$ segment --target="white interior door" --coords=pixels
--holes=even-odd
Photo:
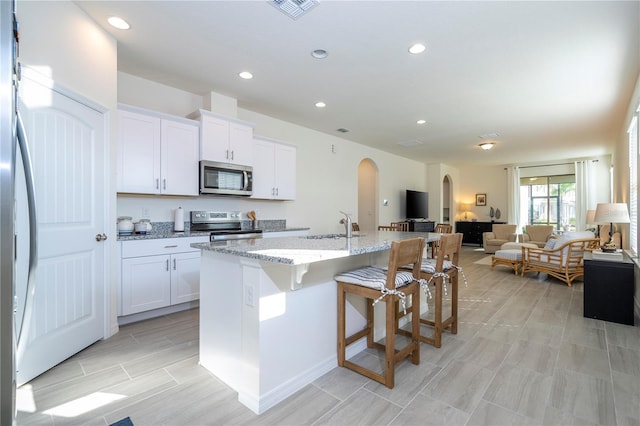
[[[17,384],[21,385],[103,337],[105,328],[105,271],[107,244],[95,238],[106,231],[107,183],[105,173],[108,160],[105,132],[105,114],[86,102],[72,99],[73,94],[57,91],[26,77],[21,80],[20,108],[32,157],[37,211],[38,266],[36,273],[31,321],[25,320],[26,345],[17,361]],[[28,242],[28,235],[20,234],[25,228],[16,224],[18,245]],[[24,291],[18,291],[18,311],[22,312],[25,301]],[[16,189],[18,199],[22,190],[18,184]],[[17,265],[25,260],[18,258]],[[20,209],[19,198],[16,209]]]

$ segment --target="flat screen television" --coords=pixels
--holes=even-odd
[[[411,190],[406,190],[406,218],[410,220],[413,219],[426,219],[429,217],[428,210],[428,192],[417,191]]]

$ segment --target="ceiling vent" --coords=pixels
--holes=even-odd
[[[269,0],[268,2],[290,17],[295,20],[305,14],[318,5],[318,0]]]
[[[418,140],[409,140],[405,141],[397,142],[397,144],[402,146],[405,147],[413,147],[423,145],[423,142]]]

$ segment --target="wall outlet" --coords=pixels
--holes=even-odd
[[[144,218],[149,218],[149,209],[146,207],[142,207],[141,212],[141,217]]]
[[[256,305],[255,296],[256,298],[255,291],[255,286],[251,284],[247,284],[245,283],[243,288],[244,292],[244,301],[245,305],[255,307]]]

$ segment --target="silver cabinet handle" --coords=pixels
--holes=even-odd
[[[155,179],[156,183],[155,185],[156,189],[159,189],[159,179]]]
[[[231,154],[231,160],[234,160],[234,152],[232,149]]]
[[[167,178],[163,179],[163,189],[166,190],[167,188],[166,183],[166,179]]]
[[[173,260],[173,270],[175,271],[177,268],[177,262],[175,258]]]
[[[166,262],[166,271],[169,271],[169,259],[167,259]]]
[[[165,248],[174,248],[178,247],[177,243],[176,245],[167,245],[163,247]]]
[[[228,159],[229,159],[229,150],[227,149],[226,151],[225,158]]]
[[[96,236],[95,237],[98,242],[104,241],[108,239],[107,235],[104,233],[100,234],[96,234]]]

